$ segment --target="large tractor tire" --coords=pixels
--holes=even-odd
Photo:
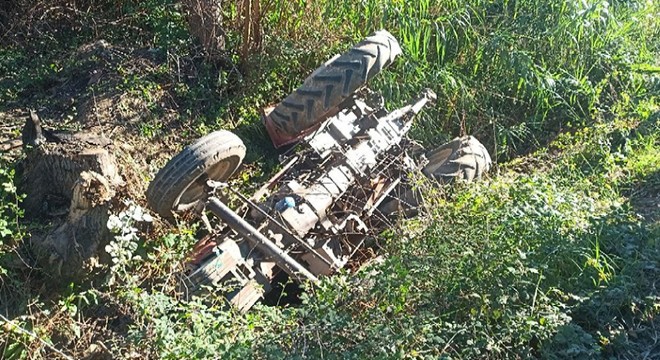
[[[459,179],[470,182],[480,177],[490,169],[492,163],[491,158],[486,148],[475,138],[471,136],[464,136],[466,137],[457,138],[433,150],[429,151],[425,154],[428,160],[428,164],[421,170],[427,177],[435,179],[442,183],[450,183],[455,180]]]
[[[316,70],[304,81],[303,85],[278,104],[269,115],[273,130],[277,132],[279,138],[293,139],[302,134],[336,112],[337,106],[382,70],[393,62],[394,58],[401,53],[401,49],[396,39],[388,31],[380,30],[371,35],[340,56],[334,58]]]
[[[173,220],[173,215],[177,210],[188,209],[192,207],[205,196],[206,180],[225,181],[239,168],[247,150],[240,138],[228,131],[221,130],[210,133],[188,146],[166,164],[157,174],[149,186],[147,192],[147,199],[151,207],[161,216],[169,220]]]

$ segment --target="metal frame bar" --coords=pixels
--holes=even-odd
[[[276,264],[292,276],[299,278],[299,274],[303,275],[304,277],[313,282],[318,282],[318,278],[308,270],[301,264],[294,259],[250,224],[233,211],[216,197],[211,197],[206,204],[208,208],[231,228],[246,239],[255,245],[267,255],[272,257]]]

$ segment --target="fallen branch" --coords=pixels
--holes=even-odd
[[[13,140],[8,140],[1,143],[0,144],[0,151],[4,151],[3,152],[11,150],[17,148],[21,147],[23,143],[21,139],[11,139]]]
[[[0,320],[10,326],[10,331],[17,331],[22,334],[30,337],[38,341],[49,349],[61,356],[63,358],[69,360],[73,360],[72,356],[69,356],[46,341],[33,332],[29,330],[25,329],[18,325],[13,321],[8,319],[0,313]]]

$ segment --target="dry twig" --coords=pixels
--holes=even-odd
[[[49,349],[56,353],[63,358],[69,360],[73,360],[73,358],[66,354],[49,343],[30,330],[25,329],[18,325],[13,321],[8,319],[0,313],[0,321],[4,322],[10,327],[12,331],[17,331],[22,334],[30,337],[38,341]]]

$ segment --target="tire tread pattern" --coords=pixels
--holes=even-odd
[[[213,180],[224,181],[239,167],[245,155],[246,149],[242,141],[234,134],[228,131],[220,130],[208,134],[185,148],[165,165],[157,174],[149,186],[146,194],[148,202],[152,209],[165,218],[171,219],[173,207],[179,197],[188,187],[193,182],[213,166],[219,162],[227,160],[231,162],[229,169],[221,178]]]
[[[396,39],[384,29],[373,34],[334,60],[315,71],[304,81],[303,85],[278,104],[270,116],[278,131],[289,136],[295,136],[314,126],[331,114],[334,108],[365,84],[378,73],[393,62],[394,58],[402,52]]]
[[[469,182],[479,178],[490,169],[492,162],[491,158],[486,148],[475,138],[471,136],[464,136],[466,137],[457,138],[433,150],[427,152],[426,156],[429,162],[422,170],[425,175],[442,183],[449,183],[457,179],[461,179]]]

